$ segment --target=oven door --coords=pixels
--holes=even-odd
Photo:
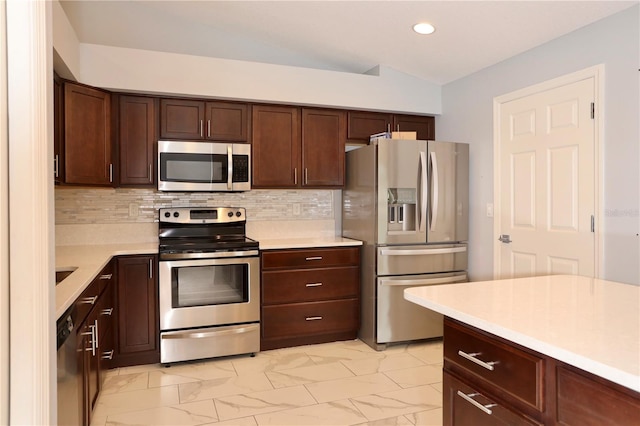
[[[160,330],[168,330],[258,322],[260,318],[259,279],[259,256],[230,258],[159,261],[159,284]]]

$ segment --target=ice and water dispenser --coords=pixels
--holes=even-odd
[[[387,192],[387,207],[387,227],[388,231],[415,231],[417,226],[416,213],[416,188],[389,188]]]

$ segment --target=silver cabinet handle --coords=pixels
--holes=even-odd
[[[458,355],[479,365],[488,370],[493,371],[494,369],[494,365],[499,363],[496,361],[487,362],[477,359],[479,358],[475,358],[483,353],[467,353],[460,350],[459,349],[458,354]]]
[[[472,398],[482,394],[474,393],[466,394],[459,390],[458,389],[457,395],[461,397],[466,401],[470,403],[487,414],[492,416],[492,410],[490,409],[498,405],[494,403],[485,405],[479,403]]]
[[[308,169],[309,168],[305,167],[304,174],[304,183],[305,185],[308,184]]]
[[[59,155],[55,155],[54,160],[54,175],[56,178],[59,177]]]
[[[114,350],[112,349],[113,350],[103,352],[101,358],[101,359],[106,360],[112,360],[114,354]]]
[[[313,257],[306,257],[305,260],[308,261],[318,260],[322,260],[324,258],[321,256],[317,256]]]
[[[112,183],[113,181],[113,164],[109,164],[109,182]]]
[[[203,121],[204,120],[200,119],[200,136],[201,138],[204,137],[203,130]]]
[[[101,311],[101,315],[106,315],[111,316],[113,313],[114,308],[106,308]]]
[[[94,336],[95,348],[93,352],[94,357],[95,355],[95,350],[98,349],[99,345],[98,338],[99,335],[98,330],[98,319],[94,320]]]
[[[153,279],[153,259],[150,258],[149,261],[149,278],[152,279]]]
[[[297,168],[294,168],[294,185],[297,185]]]
[[[100,275],[99,278],[101,280],[111,280],[113,274],[102,274],[104,275]]]
[[[323,285],[322,281],[317,283],[308,283],[304,286],[309,287],[318,287]]]
[[[306,317],[305,320],[308,321],[314,321],[321,320],[324,318],[321,316],[314,316],[310,317]]]
[[[85,348],[85,351],[90,351],[92,352],[92,356],[95,356],[95,352],[98,346],[97,337],[97,320],[95,320],[93,325],[89,325],[90,331],[81,333],[79,334],[84,335],[91,336],[91,348]]]
[[[93,297],[88,297],[84,298],[79,301],[80,304],[89,304],[94,305],[98,298],[98,296],[91,296]]]
[[[211,119],[207,120],[207,137],[210,138],[211,136],[211,120],[209,120]]]
[[[149,164],[149,183],[152,183],[153,181],[153,175],[152,164]]]

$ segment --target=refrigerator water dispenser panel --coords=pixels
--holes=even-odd
[[[416,217],[416,188],[389,188],[387,192],[388,196],[387,203],[387,231],[392,232],[415,231],[417,226]]]

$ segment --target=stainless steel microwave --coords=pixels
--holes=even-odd
[[[250,144],[198,141],[158,141],[158,191],[180,191],[184,192],[197,191],[219,192],[224,191],[247,191],[251,189],[251,148]]]

